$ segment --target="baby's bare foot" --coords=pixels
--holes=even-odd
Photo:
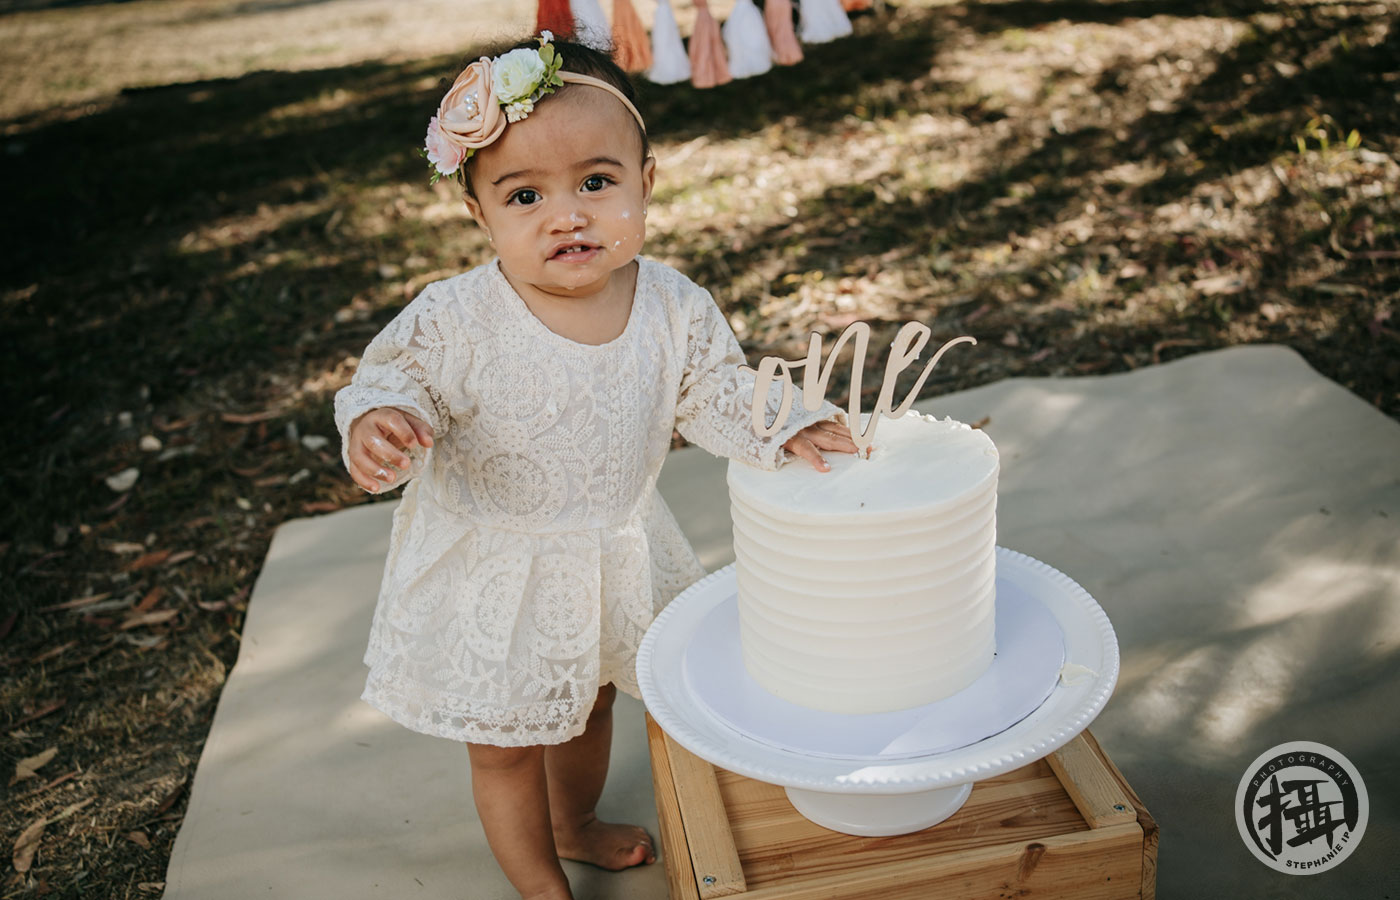
[[[638,826],[603,822],[594,817],[574,829],[555,831],[556,850],[560,858],[584,862],[609,870],[616,871],[642,864],[652,864],[656,858],[651,839],[645,830]]]

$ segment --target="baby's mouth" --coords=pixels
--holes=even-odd
[[[601,249],[599,245],[579,241],[575,241],[563,245],[555,249],[547,259],[564,261],[579,260],[591,256],[593,252]]]

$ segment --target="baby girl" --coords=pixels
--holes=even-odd
[[[608,769],[613,701],[618,688],[636,697],[635,653],[654,615],[704,571],[655,487],[674,429],[711,452],[770,470],[799,457],[825,471],[822,451],[855,452],[843,413],[829,403],[810,413],[800,403],[778,434],[759,438],[751,423],[752,377],[736,339],[709,293],[667,265],[639,255],[657,166],[626,75],[603,53],[544,34],[494,58],[475,61],[458,76],[428,127],[427,154],[437,173],[458,178],[467,208],[498,254],[490,262],[428,286],[369,343],[351,383],[334,397],[345,465],[355,482],[372,492],[407,484],[394,515],[389,551],[364,661],[370,668],[362,699],[410,729],[466,743],[473,794],[488,844],[507,877],[524,898],[570,898],[560,857],[616,870],[656,860],[653,841],[641,827],[601,822],[594,813]],[[782,397],[776,389],[768,399],[770,420]]]

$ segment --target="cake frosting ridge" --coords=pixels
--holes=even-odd
[[[988,436],[964,423],[913,413],[879,422],[870,458],[828,452],[829,472],[818,472],[805,463],[791,462],[770,473],[730,461],[728,479],[733,523],[742,655],[750,676],[771,693],[805,707],[845,713],[881,712],[931,703],[967,687],[989,667],[994,653],[997,450]]]

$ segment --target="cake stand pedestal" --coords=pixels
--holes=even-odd
[[[685,749],[723,769],[784,788],[791,803],[805,818],[834,831],[857,835],[895,835],[921,830],[952,816],[966,800],[974,782],[1028,764],[1061,747],[1085,729],[1103,707],[1116,684],[1119,662],[1116,639],[1106,615],[1090,595],[1068,576],[1029,556],[997,547],[997,657],[982,678],[955,696],[919,709],[868,715],[843,715],[806,709],[776,698],[750,680],[741,661],[733,565],[715,572],[689,587],[659,615],[644,638],[638,654],[637,675],[645,704],[658,725]]]

